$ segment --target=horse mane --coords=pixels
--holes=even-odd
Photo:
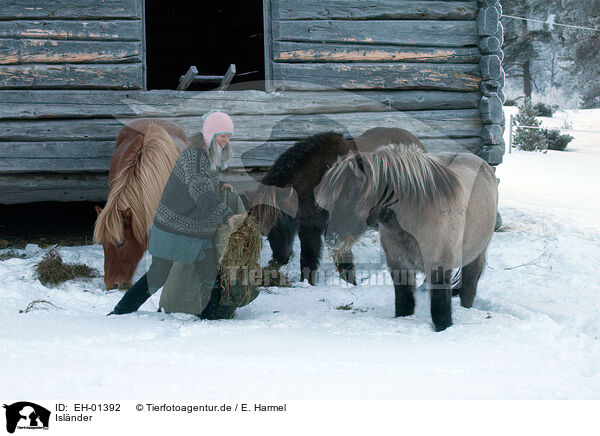
[[[320,161],[323,161],[324,148],[333,146],[339,144],[346,144],[345,140],[341,134],[331,131],[313,135],[297,142],[278,157],[262,179],[261,183],[265,185],[284,187],[292,183],[292,178],[297,175],[302,165],[309,164],[314,156],[318,156]],[[332,150],[339,153],[339,150]]]
[[[357,198],[357,206],[361,208],[370,208],[381,202],[379,205],[383,206],[398,202],[420,208],[427,206],[438,205],[442,202],[454,202],[462,189],[462,185],[457,175],[434,156],[423,152],[417,144],[404,145],[390,144],[379,148],[374,152],[353,154],[340,159],[325,175],[317,193],[317,201],[321,204],[332,204],[346,190],[352,174],[362,174],[362,187]]]
[[[252,202],[252,212],[260,223],[264,233],[273,227],[282,214],[282,209],[287,209],[281,202],[290,202],[296,188],[298,196],[311,192],[327,169],[327,165],[333,163],[339,154],[346,154],[356,144],[345,140],[343,136],[332,131],[316,134],[299,141],[279,156],[261,180],[261,184]],[[302,171],[303,168],[309,168],[309,171]]]
[[[150,123],[144,132],[138,133],[130,145],[130,152],[123,167],[111,181],[111,189],[105,206],[97,219],[94,231],[94,241],[99,242],[116,244],[123,241],[124,225],[124,219],[123,215],[129,208],[133,234],[138,241],[146,245],[149,231],[165,185],[179,154],[179,150],[166,130],[159,125]]]

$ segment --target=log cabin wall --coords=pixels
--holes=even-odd
[[[284,91],[316,91],[330,87],[359,93],[363,90],[385,90],[390,96],[416,90],[421,100],[416,117],[433,128],[421,136],[424,140],[449,138],[475,152],[494,165],[501,162],[503,150],[503,97],[504,73],[501,64],[502,27],[500,23],[501,7],[497,0],[462,1],[358,0],[345,1],[339,0],[270,0],[268,12],[271,26],[267,41],[270,46],[267,70],[270,89]],[[442,112],[438,106],[443,95],[454,94],[453,102],[445,106]],[[394,119],[389,123],[411,130],[411,123]],[[460,133],[451,127],[463,123]],[[473,107],[474,92],[479,103]],[[404,107],[389,107],[401,111]]]
[[[145,91],[143,0],[131,0],[63,0],[0,0],[0,135],[0,203],[8,204],[41,201],[104,201],[108,193],[107,173],[116,136],[124,123],[135,117],[159,117],[175,121],[190,135],[200,128],[202,115],[212,109],[221,109],[231,114],[236,128],[232,144],[235,153],[227,176],[233,181],[243,178],[242,167],[266,168],[293,142],[322,130],[336,130],[348,136],[357,136],[373,126],[403,127],[418,135],[431,150],[444,149],[450,143],[478,154],[493,165],[502,161],[502,87],[500,6],[492,1],[322,0],[265,0],[265,48],[267,84],[274,92],[243,90],[200,92],[160,90]]]
[[[143,50],[144,23],[143,18],[143,2],[138,0],[107,0],[101,1],[75,0],[2,0],[0,10],[0,89],[141,89],[145,86]]]

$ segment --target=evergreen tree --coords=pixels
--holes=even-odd
[[[553,36],[546,26],[538,28],[527,21],[510,18],[501,18],[504,29],[504,41],[503,50],[505,55],[503,65],[508,77],[523,77],[523,93],[527,98],[531,98],[532,88],[532,77],[531,62],[540,56],[544,48],[543,44],[551,42]],[[534,17],[542,20],[546,20],[551,11],[552,4],[544,0],[502,0],[503,14],[527,18]]]
[[[519,107],[519,111],[515,118],[517,128],[516,128],[513,142],[516,147],[522,150],[528,151],[545,150],[548,148],[548,141],[545,132],[541,129],[531,129],[519,126],[537,127],[541,127],[541,122],[536,117],[536,111],[533,107],[529,98],[525,98],[521,105]]]
[[[572,62],[572,68],[577,86],[581,96],[581,107],[586,108],[600,107],[600,31],[560,28],[564,38],[567,58]],[[557,0],[560,5],[561,12],[557,15],[556,21],[562,23],[600,29],[600,0]]]

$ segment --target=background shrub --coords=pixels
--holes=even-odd
[[[554,129],[544,129],[542,131],[546,137],[548,146],[548,149],[552,150],[563,151],[567,146],[574,138],[573,136],[566,134],[561,134],[560,130]]]
[[[516,126],[513,142],[516,147],[522,150],[527,151],[546,150],[548,147],[548,140],[542,129],[532,129],[518,126],[540,127],[541,123],[536,117],[536,111],[533,107],[530,99],[526,98],[519,107],[519,111],[515,118]]]
[[[534,111],[536,112],[536,116],[547,117],[552,117],[554,113],[558,108],[558,106],[556,105],[549,105],[541,102],[537,102],[533,107]]]

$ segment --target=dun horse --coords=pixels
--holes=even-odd
[[[332,246],[340,246],[345,238],[359,235],[365,228],[369,220],[378,220],[382,246],[386,254],[387,263],[394,282],[396,316],[406,316],[414,313],[415,272],[424,271],[430,291],[432,320],[436,331],[441,331],[452,325],[451,304],[451,269],[462,267],[462,281],[458,289],[462,306],[471,307],[475,296],[478,282],[484,266],[486,250],[493,233],[497,206],[497,183],[491,167],[483,160],[469,153],[441,153],[434,156],[425,153],[413,146],[395,146],[389,145],[370,153],[362,153],[341,159],[327,171],[316,191],[316,202],[330,212],[325,237]]]
[[[129,287],[136,268],[148,244],[148,236],[161,195],[168,178],[181,150],[186,147],[187,139],[182,129],[173,123],[161,120],[140,119],[132,122],[124,127],[117,138],[109,172],[110,192],[104,209],[96,206],[98,215],[94,231],[94,241],[102,243],[104,251],[104,279],[107,289]]]
[[[301,270],[301,280],[307,279],[312,285],[316,284],[316,275],[321,255],[322,237],[329,214],[315,203],[314,190],[327,170],[338,158],[351,152],[372,151],[383,144],[413,144],[425,152],[424,147],[417,137],[404,129],[376,127],[367,131],[354,140],[347,140],[337,133],[329,132],[316,134],[296,143],[279,157],[261,180],[263,186],[258,195],[260,206],[254,210],[268,238],[273,254],[273,261],[280,265],[287,264],[292,254],[294,238],[298,234],[301,246],[300,264]],[[334,261],[337,269],[343,279],[355,284],[353,259],[351,248],[345,248],[334,253]],[[293,188],[297,194],[298,204],[296,217],[279,212],[285,207],[278,203],[285,196],[277,195],[276,190],[269,187]]]

